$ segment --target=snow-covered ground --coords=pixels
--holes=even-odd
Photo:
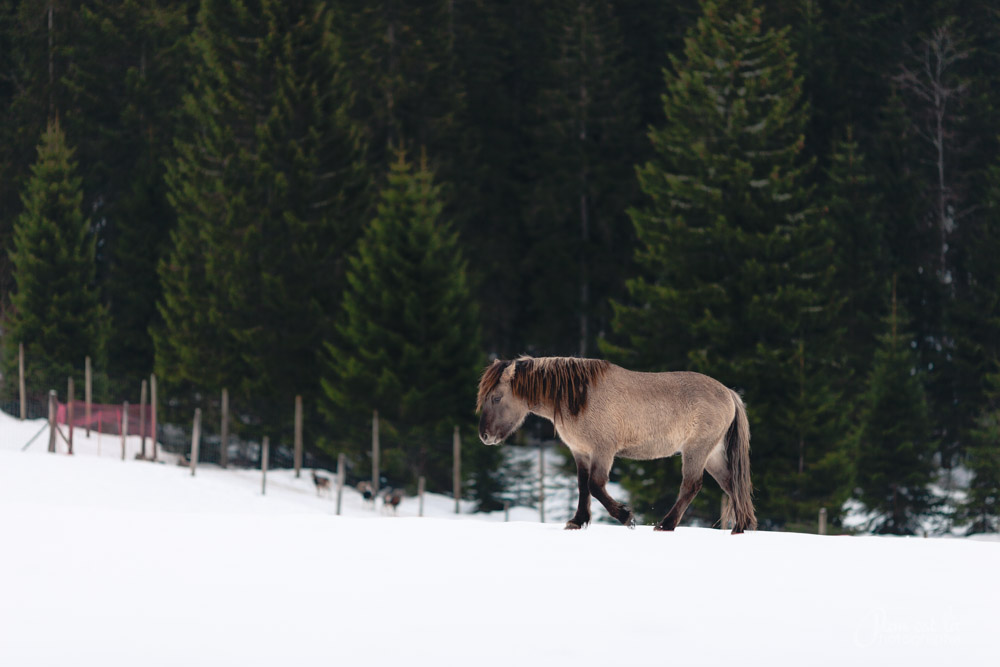
[[[428,495],[424,518],[416,518],[416,500],[406,499],[397,518],[367,508],[354,490],[345,489],[344,516],[335,516],[332,499],[316,497],[311,480],[282,470],[269,473],[266,496],[260,494],[260,473],[201,467],[195,477],[179,466],[136,461],[131,449],[122,463],[118,439],[105,436],[99,458],[94,444],[77,435],[75,457],[45,453],[44,433],[25,453],[19,450],[38,427],[0,415],[0,666],[44,665],[403,665],[724,664],[757,665],[996,664],[1000,659],[994,635],[1000,620],[1000,543],[965,539],[842,537],[760,532],[737,536],[713,529],[683,528],[669,534],[602,524],[569,533],[558,523],[538,523],[537,511],[516,507],[508,524],[500,516],[454,515],[451,499]]]

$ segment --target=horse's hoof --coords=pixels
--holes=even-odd
[[[565,526],[564,530],[580,530],[582,526],[572,521],[568,521]]]
[[[666,527],[662,525],[658,524],[654,527],[654,531],[659,532],[673,532],[674,528],[672,527]]]
[[[630,515],[627,519],[624,525],[631,530],[635,529],[637,524],[634,516]]]

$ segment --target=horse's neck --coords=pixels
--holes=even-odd
[[[540,404],[531,406],[528,408],[531,413],[555,423],[554,410],[554,406],[552,402],[543,400]]]

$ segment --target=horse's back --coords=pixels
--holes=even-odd
[[[606,419],[612,426],[609,436],[614,439],[618,456],[635,459],[657,459],[675,454],[691,441],[715,441],[722,438],[735,415],[735,407],[730,390],[713,378],[699,373],[686,371],[654,373],[631,371],[616,367],[602,381],[595,401],[603,415],[593,415],[598,419]]]

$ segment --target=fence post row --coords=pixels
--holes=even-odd
[[[221,429],[220,446],[220,466],[225,469],[228,465],[229,419],[229,397],[227,388],[223,388],[221,399]]]
[[[455,506],[455,513],[460,514],[461,482],[461,447],[459,431],[459,427],[455,424],[453,432],[453,482]]]
[[[423,517],[424,511],[424,503],[425,481],[425,477],[421,475],[418,479],[418,517]]]
[[[300,478],[302,464],[303,450],[303,407],[301,395],[296,395],[295,400],[294,425],[294,458],[295,478]]]
[[[545,517],[544,502],[545,496],[544,477],[545,473],[544,456],[544,445],[540,443],[539,446],[539,510],[540,522],[545,523]]]
[[[128,409],[129,405],[126,400],[123,404],[121,427],[121,460],[125,462],[126,456],[126,441],[128,430]]]
[[[48,413],[49,417],[50,435],[48,447],[48,452],[55,453],[56,449],[56,432],[57,428],[56,419],[56,394],[55,390],[50,390],[49,395]]]
[[[196,408],[195,410],[192,437],[190,465],[191,475],[195,475],[198,458],[200,439],[201,415],[201,408]]]
[[[92,379],[91,356],[85,356],[85,408],[86,430],[86,436],[89,440],[91,428],[90,425],[92,413]]]
[[[269,437],[264,435],[263,439],[261,463],[262,475],[262,495],[266,495],[266,479],[268,466],[269,450]]]
[[[140,453],[141,459],[146,460],[146,423],[145,416],[147,397],[147,382],[144,378],[141,383],[140,398],[140,411],[139,415],[140,423],[140,430],[141,444]]]
[[[379,431],[379,423],[378,410],[373,410],[372,435],[372,488],[373,497],[377,496],[379,489],[379,469],[380,463],[379,458],[380,454]]]
[[[150,398],[152,441],[152,460],[156,461],[158,456],[157,439],[157,386],[155,373],[150,376]]]
[[[24,346],[23,342],[19,344],[19,398],[20,418],[23,422],[26,418],[26,394],[25,371],[25,363]]]
[[[69,455],[73,455],[74,417],[74,406],[73,406],[75,395],[73,378],[68,376],[67,397],[67,415],[68,437],[67,442]]]
[[[341,507],[343,490],[345,479],[345,454],[341,453],[338,455],[337,474],[337,488],[336,513],[339,517],[341,513]]]

